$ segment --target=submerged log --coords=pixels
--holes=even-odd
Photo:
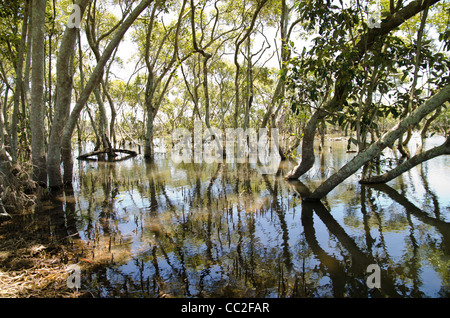
[[[94,160],[96,161],[100,159],[95,159],[89,157],[95,156],[98,156],[102,154],[106,154],[108,155],[108,159],[103,161],[115,162],[120,161],[121,161],[137,156],[137,152],[131,150],[107,148],[108,149],[101,149],[81,155],[76,158],[79,160]],[[127,154],[127,156],[120,158],[115,158],[118,156],[117,153],[123,153]],[[104,160],[99,160],[102,161]]]

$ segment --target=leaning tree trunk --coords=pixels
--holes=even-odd
[[[332,100],[323,107],[324,111],[320,114],[316,111],[308,122],[308,129],[303,137],[302,146],[306,144],[307,147],[302,152],[302,162],[291,171],[286,177],[288,179],[296,179],[310,169],[314,162],[313,151],[315,128],[318,121],[325,118],[327,112],[332,112],[342,106],[348,95],[351,89],[351,78],[349,78],[349,73],[350,69],[341,69],[337,75],[335,82],[334,95]],[[352,49],[352,57],[353,69],[357,67],[363,57],[369,49],[371,49],[376,39],[381,36],[386,35],[412,17],[440,0],[428,0],[430,1],[415,0],[393,14],[386,20],[382,22],[380,28],[374,28],[369,30],[355,45]],[[319,118],[313,118],[316,113]],[[303,163],[304,159],[308,162]],[[314,128],[314,133],[311,132]]]
[[[441,155],[446,155],[450,154],[450,137],[448,137],[445,142],[441,145],[416,155],[415,156],[399,165],[395,168],[389,171],[382,175],[370,177],[371,178],[361,180],[360,183],[363,184],[367,184],[386,183],[414,167],[423,162],[434,158]]]
[[[320,115],[320,110],[316,110],[312,115],[305,126],[304,133],[302,141],[302,154],[301,163],[295,167],[286,175],[286,179],[292,180],[297,179],[312,168],[314,164],[315,160],[314,149],[314,141],[316,130],[317,123],[319,119]]]
[[[31,114],[30,119],[32,146],[33,180],[46,188],[47,182],[46,159],[45,145],[44,116],[44,103],[43,99],[44,91],[44,74],[45,40],[44,42],[45,32],[46,0],[33,0],[32,5],[32,17],[33,21],[32,42],[32,54],[31,95]]]
[[[423,104],[417,108],[407,117],[365,150],[359,153],[354,158],[326,180],[306,199],[310,201],[317,201],[325,196],[338,185],[353,174],[361,167],[380,154],[387,147],[391,145],[410,127],[417,124],[426,116],[438,108],[446,101],[450,100],[450,84],[441,89],[440,91],[430,98]]]
[[[71,138],[78,119],[82,109],[87,102],[92,91],[100,84],[105,66],[114,51],[121,41],[126,32],[132,24],[139,16],[140,14],[153,0],[142,0],[123,22],[114,34],[111,40],[105,49],[85,87],[81,93],[78,100],[71,113],[66,125],[63,130],[60,149],[62,162],[63,162],[64,174],[63,178],[64,184],[70,184],[72,183],[73,169],[73,162],[71,144]],[[59,186],[63,185],[63,182],[57,185]],[[61,173],[58,165],[59,175]]]
[[[67,27],[62,38],[59,50],[57,62],[56,97],[52,128],[50,133],[47,158],[47,170],[50,187],[59,187],[63,185],[61,171],[60,167],[61,163],[61,148],[62,136],[65,125],[70,112],[70,108],[72,92],[73,76],[73,59],[76,41],[79,29]],[[80,14],[83,14],[90,0],[80,0],[76,2],[80,9]]]

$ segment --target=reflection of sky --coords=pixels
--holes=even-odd
[[[98,225],[101,211],[113,212],[116,220],[108,220],[122,237],[130,241],[129,249],[132,259],[109,271],[110,279],[119,285],[121,275],[136,276],[139,271],[135,260],[145,259],[145,275],[153,276],[154,270],[151,260],[151,247],[158,243],[152,229],[158,221],[165,230],[182,229],[183,215],[198,224],[205,222],[207,213],[211,215],[213,223],[211,235],[213,246],[213,256],[216,262],[208,265],[208,274],[204,279],[205,284],[214,285],[215,280],[227,279],[226,268],[232,266],[240,229],[242,233],[242,248],[247,254],[252,248],[258,257],[280,257],[276,262],[283,262],[285,253],[289,251],[293,269],[292,276],[301,269],[305,259],[305,268],[310,274],[311,279],[316,278],[317,295],[332,295],[331,281],[317,257],[309,251],[303,232],[301,200],[282,179],[278,179],[277,198],[273,197],[267,186],[266,181],[273,187],[275,178],[271,176],[264,181],[255,171],[250,173],[253,192],[247,196],[244,192],[235,193],[235,179],[237,175],[244,180],[244,174],[229,167],[219,174],[210,188],[210,178],[217,172],[214,166],[203,165],[194,170],[174,165],[162,155],[153,168],[146,167],[140,157],[114,164],[80,163],[87,179],[97,177],[100,184],[112,176],[118,181],[117,186],[113,181],[108,192],[118,186],[118,191],[110,205],[105,206],[104,187],[100,186],[85,194],[76,182],[77,210],[83,216],[83,226],[87,225],[88,211],[91,204],[91,222]],[[363,253],[369,253],[380,259],[387,258],[389,266],[397,267],[413,258],[411,251],[414,239],[418,250],[417,259],[421,266],[419,272],[420,290],[430,296],[435,296],[441,287],[441,276],[427,258],[428,248],[431,241],[441,244],[442,236],[436,229],[412,215],[409,222],[404,207],[394,201],[381,191],[366,189],[366,196],[370,197],[373,207],[366,202],[366,214],[369,218],[369,231],[373,244],[369,252],[361,207],[359,177],[358,173],[338,186],[323,200],[331,215]],[[442,220],[449,220],[450,195],[448,181],[445,176],[450,175],[450,158],[442,156],[413,169],[404,175],[393,180],[388,184],[399,193],[405,193],[409,201],[433,217],[434,205],[431,194],[437,196]],[[320,169],[319,158],[316,166],[303,181],[312,188],[318,186],[322,173],[326,178],[333,172],[332,167],[341,166],[355,155],[345,152],[346,141],[334,141],[324,148],[324,169]],[[333,258],[348,265],[350,253],[316,213],[313,217],[315,235],[320,248]],[[182,247],[187,260],[197,255],[201,259],[205,258],[207,247],[204,236],[197,237],[187,234]],[[179,256],[173,251],[167,251],[166,258],[160,257],[157,261],[164,279],[171,280],[174,268],[180,269]],[[187,262],[187,274],[191,282],[195,284],[204,262],[194,268]],[[154,179],[157,206],[152,209],[149,179]],[[208,187],[211,194],[211,206],[205,206]],[[442,139],[432,138],[427,146],[442,143]],[[268,270],[274,260],[269,258],[265,267],[256,270]],[[193,198],[198,184],[201,198]],[[218,222],[223,223],[219,243]],[[250,224],[254,219],[254,232],[250,234]],[[227,240],[227,225],[231,238],[231,246]],[[80,230],[83,239],[87,239],[87,231]],[[205,225],[198,231],[204,235]],[[276,296],[276,291],[271,291],[269,295]],[[195,292],[196,286],[191,286],[191,292]],[[199,176],[199,183],[195,180],[195,176]],[[429,191],[425,189],[424,179]],[[379,217],[381,227],[375,215]],[[419,173],[421,169],[425,178]]]
[[[442,156],[433,159],[431,161],[424,164],[426,168],[427,172],[427,177],[429,184],[430,188],[434,191],[435,195],[443,202],[447,202],[447,208],[450,201],[450,183],[449,185],[450,177],[450,156]]]

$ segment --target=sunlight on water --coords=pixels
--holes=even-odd
[[[277,175],[260,175],[254,165],[241,164],[173,164],[169,154],[158,153],[154,163],[146,163],[140,156],[117,163],[77,162],[73,196],[63,198],[63,210],[69,207],[75,210],[74,220],[81,239],[95,249],[92,261],[98,263],[97,269],[85,274],[84,283],[94,295],[110,297],[119,296],[154,297],[380,297],[448,297],[450,284],[450,193],[446,176],[450,175],[450,157],[440,157],[427,162],[383,186],[360,186],[360,171],[333,190],[321,204],[302,204],[301,195],[308,187],[311,191],[356,154],[346,152],[347,141],[341,140],[328,140],[322,153],[317,152],[316,166],[298,182],[286,182],[282,176],[296,164],[283,162]],[[370,264],[378,264],[382,270],[380,290],[368,288],[366,267]],[[427,140],[427,148],[444,141],[436,137]],[[395,160],[387,150],[384,158]]]

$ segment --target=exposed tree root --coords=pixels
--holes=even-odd
[[[77,159],[82,160],[86,160],[105,161],[114,162],[121,161],[137,156],[137,152],[131,150],[121,149],[116,149],[108,148],[106,149],[102,149],[91,152],[78,156]],[[123,153],[127,154],[127,156],[119,158],[117,158],[117,153]],[[105,155],[103,154],[108,154],[108,159],[102,159],[100,155]],[[89,157],[94,157],[92,156],[97,156],[97,160]]]

